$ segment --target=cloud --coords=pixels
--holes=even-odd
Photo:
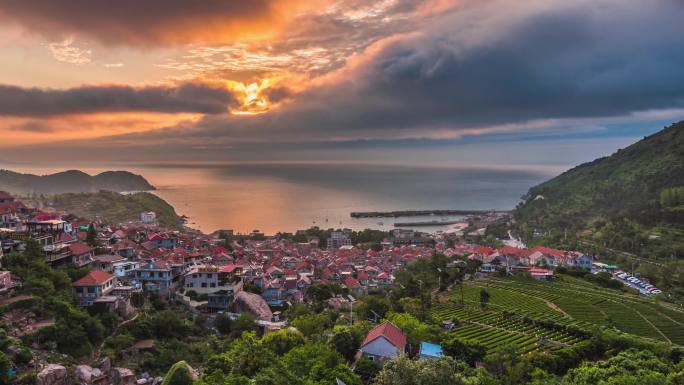
[[[74,45],[74,38],[68,38],[60,42],[53,42],[46,45],[56,60],[62,62],[77,65],[81,65],[91,63],[92,51],[89,49],[81,48]]]
[[[8,129],[11,131],[29,132],[36,133],[40,133],[53,132],[54,128],[49,125],[42,122],[36,121],[30,121],[26,122],[9,126]]]
[[[103,43],[111,45],[131,45],[148,46],[158,44],[182,44],[196,42],[224,42],[241,36],[256,37],[270,34],[292,15],[315,3],[311,1],[253,0],[248,1],[228,0],[121,0],[114,2],[107,0],[70,0],[66,1],[38,0],[30,1],[0,0],[0,19],[7,23],[18,23],[31,31],[36,31],[51,37],[55,34],[75,34],[94,38]]]
[[[0,116],[31,117],[46,117],[70,114],[86,114],[106,112],[146,112],[179,113],[188,112],[213,114],[225,112],[234,99],[227,89],[199,83],[185,83],[173,86],[157,86],[135,87],[119,85],[105,86],[85,86],[63,90],[28,88],[5,85],[0,85]]]
[[[219,115],[206,117],[197,128],[186,132],[189,137],[227,137],[237,140],[285,140],[424,137],[442,131],[458,132],[479,129],[478,133],[487,133],[487,127],[549,119],[568,119],[630,115],[636,111],[678,108],[684,106],[684,45],[678,43],[684,33],[684,5],[678,2],[658,0],[646,7],[627,1],[605,0],[601,1],[532,1],[524,4],[512,1],[474,2],[453,9],[431,25],[415,33],[399,34],[377,42],[347,62],[346,66],[312,82],[312,87],[296,94],[288,104],[260,116],[247,118]]]

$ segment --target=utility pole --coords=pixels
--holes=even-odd
[[[350,308],[350,312],[349,316],[350,326],[353,326],[353,303],[355,302],[355,298],[351,295],[347,295],[347,296],[349,300]]]

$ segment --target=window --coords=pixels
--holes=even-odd
[[[212,282],[211,284],[210,282],[210,287],[214,288],[215,286],[216,288],[216,284]]]
[[[95,287],[88,287],[87,290],[88,293],[92,293],[91,294],[96,292],[96,291]]]

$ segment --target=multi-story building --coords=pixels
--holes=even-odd
[[[147,223],[145,224],[154,223],[156,220],[156,216],[155,212],[150,211],[148,212],[144,212],[140,214],[140,218],[142,223]]]
[[[167,298],[174,290],[172,269],[167,262],[158,260],[149,262],[130,272],[129,278],[138,282],[145,293],[159,295]]]
[[[352,233],[350,229],[345,229],[341,231],[332,231],[327,241],[327,248],[330,250],[336,250],[343,246],[348,246],[352,245],[351,237]]]
[[[92,271],[82,278],[72,283],[72,287],[75,294],[79,300],[79,306],[90,306],[99,298],[107,295],[114,289],[116,282],[116,278],[110,274],[102,271]]]
[[[186,292],[193,291],[201,295],[207,294],[207,302],[206,307],[211,311],[228,310],[232,304],[235,293],[242,291],[242,281],[237,277],[231,274],[236,270],[210,265],[202,265],[194,268],[185,274],[184,285]]]

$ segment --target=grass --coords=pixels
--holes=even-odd
[[[104,191],[96,193],[69,193],[50,196],[45,203],[57,209],[62,210],[80,217],[90,219],[100,218],[110,223],[115,224],[131,221],[136,221],[140,219],[140,213],[147,211],[152,211],[156,212],[158,222],[163,226],[173,229],[179,229],[181,226],[179,217],[172,206],[156,195],[146,192],[124,195],[117,193]]]
[[[549,330],[521,320],[526,317],[533,319],[550,320],[558,324],[575,326],[582,329],[597,327],[613,328],[623,332],[676,344],[684,345],[684,312],[661,305],[644,298],[626,295],[619,291],[596,287],[585,281],[564,276],[554,282],[531,281],[523,281],[515,279],[489,279],[475,282],[463,287],[465,308],[460,306],[460,290],[450,293],[450,303],[436,305],[432,315],[436,320],[453,319],[469,322],[477,322],[482,332],[469,335],[471,328],[461,332],[490,348],[489,342],[511,341],[521,334],[538,337],[543,336],[551,340],[571,344],[577,342],[577,338],[567,333]],[[479,309],[479,293],[483,288],[491,294],[485,310]],[[505,319],[502,312],[513,312],[518,317]],[[496,339],[502,331],[510,333],[508,339]]]

